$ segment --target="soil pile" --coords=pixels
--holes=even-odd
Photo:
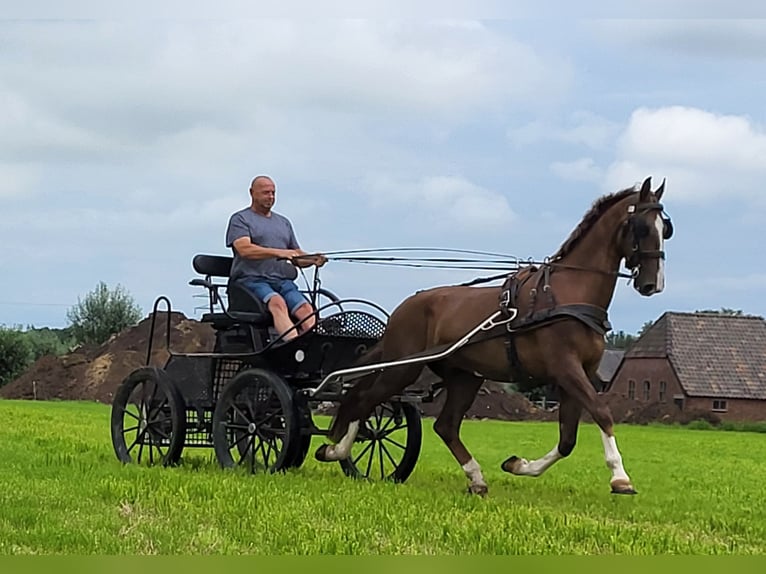
[[[552,411],[540,409],[520,393],[506,391],[501,384],[491,381],[486,381],[479,390],[465,418],[476,419],[492,419],[513,421],[536,420],[557,420],[557,413]],[[420,404],[421,411],[424,416],[437,417],[445,401],[446,393],[440,392],[432,402]]]
[[[41,357],[19,378],[0,389],[0,397],[13,399],[64,400],[93,400],[110,404],[119,385],[132,371],[146,364],[146,355],[151,329],[151,314],[135,326],[121,332],[99,346],[77,348],[72,353],[59,357],[49,356]],[[188,319],[181,313],[173,311],[170,315],[170,346],[176,352],[198,352],[212,350],[214,343],[214,332],[209,325]],[[166,345],[168,317],[166,312],[158,312],[155,326],[152,345],[153,349],[149,364],[160,367],[164,366],[169,356]]]

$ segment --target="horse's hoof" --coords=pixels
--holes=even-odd
[[[488,493],[488,489],[487,485],[482,485],[472,484],[467,489],[469,494],[478,495],[484,498]]]
[[[328,446],[327,444],[323,444],[316,450],[315,455],[315,459],[321,462],[328,462],[328,460],[326,456],[326,453]]]
[[[520,458],[516,456],[512,456],[507,459],[501,464],[501,469],[506,472],[513,474],[518,474],[519,467],[527,463],[525,459]]]
[[[517,456],[512,456],[507,459],[501,464],[501,469],[506,472],[513,473],[513,468],[519,459]]]
[[[634,495],[638,494],[629,481],[621,480],[617,480],[611,483],[611,494]]]

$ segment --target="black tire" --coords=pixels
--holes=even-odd
[[[213,414],[213,446],[220,465],[224,468],[245,467],[252,473],[281,471],[289,467],[299,434],[298,419],[294,410],[292,389],[275,373],[260,368],[252,368],[240,372],[229,381],[220,395]]]
[[[111,414],[111,434],[114,451],[119,461],[126,463],[174,465],[180,460],[186,437],[185,405],[180,393],[169,376],[161,369],[154,367],[142,367],[132,372],[121,384],[114,397]]]
[[[422,438],[422,428],[420,412],[412,403],[389,401],[379,405],[361,427],[349,457],[339,462],[346,475],[355,478],[386,480],[403,483],[411,474],[414,469],[420,453]]]

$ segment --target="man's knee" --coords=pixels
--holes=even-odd
[[[287,313],[287,306],[285,300],[279,295],[274,295],[267,300],[267,305],[269,309],[272,313]]]

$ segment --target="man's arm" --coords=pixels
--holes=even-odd
[[[258,260],[272,258],[281,258],[290,259],[304,253],[298,249],[288,249],[268,248],[252,243],[249,236],[236,238],[232,245],[238,255],[246,259],[251,259]]]

